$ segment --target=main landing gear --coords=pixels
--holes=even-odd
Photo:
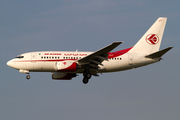
[[[92,76],[90,72],[89,71],[85,71],[83,74],[84,78],[83,79],[83,83],[86,84],[90,81],[89,80],[91,77]]]

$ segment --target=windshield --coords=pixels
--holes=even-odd
[[[25,57],[20,55],[15,58],[23,58]]]

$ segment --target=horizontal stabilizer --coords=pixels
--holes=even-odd
[[[144,57],[148,58],[160,58],[162,56],[171,49],[174,47],[169,47],[167,48],[166,48],[157,52],[153,53]]]

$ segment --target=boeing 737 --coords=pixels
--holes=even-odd
[[[27,74],[26,78],[30,80],[30,72],[52,72],[52,79],[59,80],[70,80],[75,77],[79,74],[83,74],[83,84],[87,84],[89,80],[92,76],[99,76],[98,73],[114,72],[126,70],[135,68],[143,66],[154,63],[160,61],[162,56],[171,49],[174,47],[169,47],[162,50],[159,50],[164,31],[167,19],[167,18],[163,17],[159,17],[155,22],[141,38],[134,46],[126,49],[114,52],[110,52],[115,48],[123,42],[115,42],[105,47],[94,52],[87,52],[71,51],[73,52],[65,51],[46,51],[32,52],[26,53],[19,55],[15,58],[7,62],[7,65],[15,69],[19,70],[19,72]]]

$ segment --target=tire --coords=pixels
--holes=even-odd
[[[89,82],[89,79],[85,77],[83,79],[83,83],[86,84]]]
[[[88,79],[90,79],[92,75],[88,72],[86,72],[82,75]]]
[[[30,75],[27,75],[26,78],[27,79],[29,80],[30,79]]]
[[[91,78],[91,74],[89,73],[87,73],[86,76],[89,80]]]

